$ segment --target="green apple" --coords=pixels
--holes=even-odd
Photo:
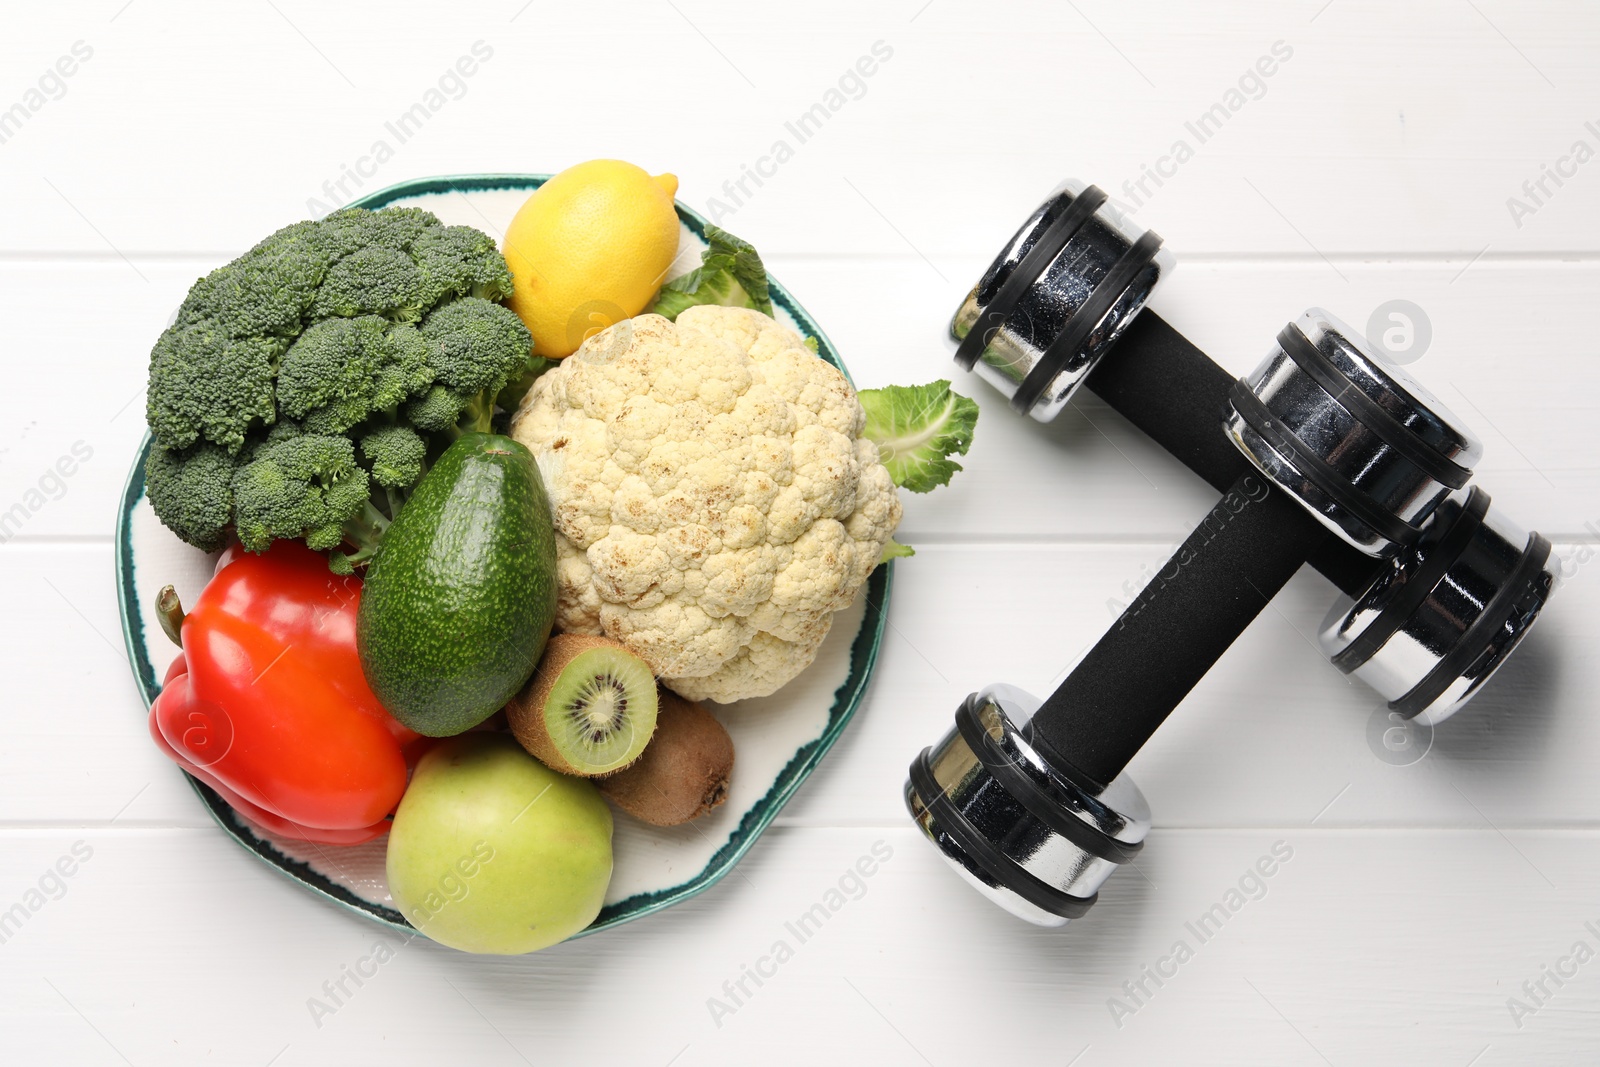
[[[386,853],[389,889],[400,912],[426,936],[448,946],[473,953],[522,954],[558,943],[589,925],[600,910],[612,871],[612,813],[592,783],[552,772],[506,735],[478,731],[443,740],[422,757],[395,814]]]

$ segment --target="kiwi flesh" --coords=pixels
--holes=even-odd
[[[622,771],[596,781],[602,793],[630,815],[654,826],[674,826],[686,823],[712,810],[726,799],[734,757],[733,741],[721,723],[701,706],[664,689],[660,691],[656,733],[640,759]]]
[[[620,771],[639,758],[656,730],[658,705],[656,681],[646,663],[616,642],[597,636],[557,634],[550,637],[539,664],[526,687],[506,707],[508,725],[522,746],[554,771],[582,777],[596,777]]]

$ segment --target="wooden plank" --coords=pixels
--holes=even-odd
[[[1600,274],[1591,264],[1571,264],[1556,272],[1526,263],[1458,268],[1399,262],[1339,264],[1340,278],[1327,264],[1182,263],[1151,305],[1227,370],[1246,375],[1268,351],[1278,330],[1312,306],[1322,306],[1364,333],[1375,311],[1392,299],[1418,304],[1433,334],[1428,347],[1405,368],[1485,443],[1477,480],[1516,519],[1557,537],[1600,538],[1600,469],[1589,450],[1574,446],[1573,429],[1594,422],[1600,390],[1600,350],[1582,318]],[[983,413],[966,469],[949,488],[908,502],[904,533],[913,541],[926,532],[936,536],[1115,537],[1135,533],[1175,538],[1215,502],[1215,495],[1086,391],[1048,426],[1014,416],[996,391],[955,368],[943,335],[956,304],[923,264],[895,271],[888,264],[781,263],[781,276],[824,326],[863,387],[949,376],[979,401]],[[969,286],[987,265],[975,259],[954,277]]]
[[[1572,430],[1600,418],[1600,359],[1587,322],[1589,295],[1600,282],[1600,262],[1551,272],[1524,264],[1473,266],[1465,272],[1417,263],[1341,265],[1347,284],[1323,264],[1265,265],[1230,262],[1182,266],[1156,300],[1157,309],[1232,372],[1250,371],[1282,324],[1318,302],[1364,331],[1373,310],[1391,298],[1419,303],[1433,327],[1431,347],[1409,369],[1486,442],[1478,481],[1518,520],[1565,539],[1600,537],[1600,461],[1573,443]],[[903,530],[910,540],[1176,539],[1212,505],[1215,494],[1087,393],[1049,426],[1015,417],[992,389],[955,368],[941,337],[956,299],[915,257],[868,263],[800,258],[774,260],[774,270],[825,327],[863,387],[950,377],[985,411],[965,471],[948,489],[908,500]],[[143,397],[149,347],[206,261],[188,259],[147,268],[148,284],[119,263],[0,262],[0,312],[22,325],[12,350],[50,356],[13,360],[0,411],[0,514],[22,503],[28,514],[3,532],[29,537],[108,535],[131,457],[143,432]],[[51,474],[76,445],[93,455],[64,479]],[[973,258],[954,276],[970,282],[986,264]]]
[[[1131,766],[1162,826],[1318,825],[1455,826],[1588,825],[1600,819],[1600,790],[1590,757],[1600,743],[1600,723],[1588,712],[1600,680],[1600,604],[1591,563],[1578,566],[1527,643],[1475,703],[1439,729],[1422,759],[1407,764],[1373,694],[1329,667],[1312,641],[1334,593],[1318,575],[1302,573],[1224,658]],[[900,785],[911,757],[951,727],[954,706],[970,691],[1000,680],[1046,695],[1167,555],[1164,546],[1056,545],[930,546],[898,566],[889,627],[868,699],[845,736],[787,809],[782,819],[795,825],[903,825]],[[124,659],[107,545],[31,545],[0,548],[0,597],[30,609],[6,615],[0,633],[18,663],[42,665],[15,673],[11,697],[21,728],[0,749],[0,818],[14,825],[73,823],[206,824],[206,816],[175,770],[153,749]],[[1557,550],[1575,560],[1573,545]]]
[[[0,902],[21,902],[76,841],[91,854],[7,936],[0,1044],[9,1062],[201,1062],[368,1062],[374,1055],[490,1061],[725,1064],[759,1062],[1067,1062],[1348,1063],[1374,1058],[1417,1064],[1584,1062],[1600,1012],[1594,962],[1573,965],[1574,944],[1598,947],[1600,862],[1594,831],[1349,832],[1296,829],[1158,833],[1134,870],[1117,874],[1090,915],[1052,932],[1026,926],[979,899],[911,829],[776,830],[729,879],[693,901],[619,930],[524,957],[466,957],[423,941],[409,944],[275,876],[212,829],[0,831]],[[796,937],[794,924],[817,904],[827,916]],[[1536,1006],[1522,983],[1543,980],[1549,996]],[[1543,973],[1558,965],[1572,974],[1559,989]],[[1513,1019],[1510,997],[1535,1009]],[[759,966],[767,975],[759,987],[743,973]],[[1144,968],[1166,972],[1158,987]]]
[[[1213,669],[1129,767],[1161,826],[1315,825],[1452,826],[1589,824],[1600,814],[1591,756],[1600,736],[1590,709],[1600,670],[1594,650],[1600,629],[1590,566],[1568,582],[1524,647],[1473,703],[1429,736],[1384,735],[1393,725],[1376,694],[1332,669],[1313,642],[1334,593],[1320,576],[1302,572]],[[890,624],[868,706],[829,759],[807,783],[784,817],[806,825],[891,822],[901,809],[899,790],[912,756],[952,727],[955,706],[968,692],[1001,680],[1045,696],[1114,620],[1114,612],[1166,556],[1161,550],[1084,547],[997,546],[980,555],[967,548],[933,546],[898,564]]]
[[[878,253],[915,247],[934,259],[987,253],[1045,191],[1069,174],[1107,185],[1188,253],[1335,254],[1398,251],[1444,254],[1600,251],[1594,174],[1564,162],[1572,176],[1518,221],[1506,204],[1586,139],[1600,73],[1589,60],[1597,30],[1561,9],[1342,1],[1335,9],[1244,3],[1210,6],[1017,3],[1002,14],[972,0],[863,9],[840,0],[815,6],[815,22],[779,25],[732,0],[695,0],[678,10],[605,5],[463,26],[440,10],[417,10],[388,28],[294,4],[233,14],[219,50],[214,26],[147,9],[108,22],[71,10],[28,12],[11,36],[12,100],[81,39],[94,56],[8,140],[0,190],[12,207],[4,249],[146,252],[239,248],[311,209],[407,178],[441,173],[548,170],[605,154],[680,173],[685,200],[698,206],[758,165],[770,175],[724,220],[769,253]],[[716,135],[688,139],[680,121],[595,121],[630,114],[668,85],[674,101],[715,101]],[[846,75],[880,41],[893,55],[859,84]],[[493,54],[469,77],[452,79],[451,67],[479,41]],[[786,126],[820,103],[829,115],[804,142]],[[507,101],[538,97],[537,119],[513,120]],[[609,67],[628,76],[593,77],[594,54],[602,47]],[[426,115],[398,137],[400,118],[420,103]],[[581,104],[551,87],[583,85]],[[1161,187],[1144,178],[1146,166],[1169,173]],[[997,92],[1022,106],[994,106]],[[775,163],[778,140],[793,152]]]
[[[0,633],[13,665],[9,697],[18,729],[10,732],[0,751],[0,819],[7,825],[150,824],[204,826],[211,820],[180,773],[153,745],[124,649],[109,545],[101,544],[9,545],[0,550],[0,593],[13,608],[0,619]]]

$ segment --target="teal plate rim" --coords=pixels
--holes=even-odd
[[[573,937],[582,937],[638,919],[704,892],[732,871],[838,739],[864,699],[886,627],[893,562],[877,566],[864,589],[865,613],[851,646],[849,673],[835,691],[827,725],[820,736],[799,748],[765,795],[748,810],[726,843],[693,878],[667,889],[638,894],[605,906],[592,924]],[[146,433],[127,479],[118,507],[115,557],[117,592],[124,640],[138,690],[147,710],[161,690],[146,644],[146,633],[135,595],[131,516],[144,494],[143,470],[153,441]],[[379,922],[404,931],[416,930],[397,910],[365,899],[303,862],[283,854],[254,832],[212,788],[185,774],[211,815],[230,837],[275,870],[328,899]],[[547,174],[475,174],[412,179],[374,192],[344,206],[374,209],[414,196],[455,192],[536,189],[551,176]],[[832,342],[778,279],[769,276],[772,302],[789,313],[805,334],[817,339],[818,354],[850,378]],[[674,202],[681,223],[704,242],[707,220],[680,202]]]

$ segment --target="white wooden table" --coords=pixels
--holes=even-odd
[[[0,511],[22,503],[27,517],[0,548],[1,621],[9,683],[0,753],[0,908],[27,912],[0,945],[0,1063],[892,1063],[1561,1064],[1594,1062],[1600,1023],[1600,739],[1600,566],[1584,566],[1600,533],[1600,358],[1592,327],[1600,261],[1600,19],[1592,5],[1447,2],[1012,3],[818,0],[802,9],[721,1],[319,5],[300,0],[100,0],[9,10],[3,37],[0,126],[0,317],[9,327],[0,400]],[[269,872],[223,835],[149,739],[118,635],[110,530],[121,485],[140,434],[147,349],[194,277],[308,211],[409,177],[458,172],[553,170],[599,155],[678,173],[685,201],[704,209],[711,196],[832,335],[863,386],[957,376],[939,336],[956,301],[1038,197],[1065,175],[1101,183],[1168,239],[1182,265],[1156,302],[1160,312],[1234,372],[1251,368],[1280,325],[1315,303],[1358,325],[1393,298],[1424,309],[1433,340],[1413,369],[1486,440],[1479,480],[1510,513],[1550,535],[1572,573],[1539,629],[1494,686],[1405,766],[1368,741],[1377,698],[1325,665],[1310,640],[1333,590],[1313,573],[1298,576],[1132,765],[1157,814],[1145,857],[1109,882],[1091,916],[1054,932],[1018,924],[958,882],[909,826],[898,795],[906,764],[972,688],[1002,678],[1044,693],[1212,501],[1209,490],[1091,397],[1047,427],[1023,422],[968,378],[985,411],[967,469],[947,491],[908,501],[889,633],[869,700],[832,754],[733,876],[688,904],[622,929],[523,958],[489,959],[408,943],[359,985],[344,977],[390,935]],[[727,988],[874,844],[893,851],[866,889],[731,1012]],[[1203,944],[1187,928],[1275,849],[1291,857]],[[838,105],[803,143],[785,126],[819,103]],[[386,125],[422,103],[427,116],[402,144]],[[981,603],[992,629],[954,627]],[[481,41],[472,77],[446,76]],[[309,1007],[344,980],[333,1015]],[[877,47],[872,75],[839,80]]]

